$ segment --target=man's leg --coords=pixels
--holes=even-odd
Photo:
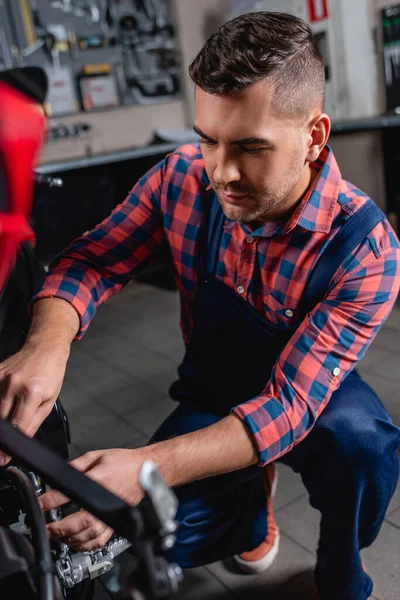
[[[224,475],[198,481],[175,489],[179,502],[177,519],[179,523],[176,546],[168,553],[168,558],[178,563],[183,567],[193,567],[206,564],[253,549],[263,541],[266,535],[267,522],[266,507],[266,497],[262,469],[256,466]],[[208,413],[200,412],[181,404],[163,423],[153,437],[151,442],[160,441],[179,435],[201,429],[219,421],[221,417]]]
[[[322,600],[364,600],[370,596],[372,589],[372,582],[362,569],[359,550],[372,544],[379,531],[399,477],[399,462],[396,450],[400,444],[400,430],[393,425],[378,397],[360,378],[357,373],[352,373],[332,396],[328,405],[307,437],[281,460],[300,473],[309,493],[311,505],[321,512],[320,540],[317,555],[316,584]]]

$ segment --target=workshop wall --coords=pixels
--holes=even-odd
[[[373,198],[380,207],[386,209],[386,195],[384,171],[384,161],[382,137],[378,131],[367,132],[336,136],[332,137],[330,142],[338,160],[343,176],[359,187]],[[384,77],[384,63],[380,12],[382,8],[399,4],[399,0],[368,0],[369,15],[371,31],[374,38],[375,48],[375,55],[374,59],[376,66],[372,65],[372,71],[377,79],[375,105],[376,103],[376,114],[386,114],[386,103]]]
[[[185,127],[186,117],[186,107],[183,98],[173,102],[148,106],[133,106],[92,113],[87,113],[50,120],[53,127],[62,125],[67,127],[82,123],[90,125],[90,132],[86,137],[60,140],[54,143],[49,143],[43,148],[40,158],[40,164],[48,163],[117,151],[151,143],[155,128],[180,128]]]
[[[170,18],[173,11],[173,0],[134,3],[130,0],[83,2],[79,0],[17,0],[0,4],[0,67],[31,65],[44,67],[49,77],[48,109],[49,119],[49,141],[40,158],[41,164],[101,154],[151,143],[155,128],[182,128],[185,124],[185,103],[180,81],[181,73],[179,41],[174,21]]]
[[[91,154],[97,154],[148,143],[151,139],[153,130],[158,127],[168,127],[172,128],[191,127],[194,117],[194,94],[193,85],[187,73],[188,66],[206,39],[228,16],[231,4],[231,0],[201,0],[171,0],[171,10],[178,34],[182,65],[182,88],[184,97],[165,104],[152,106],[131,106],[120,109],[84,114],[84,120],[92,127],[90,135],[80,140],[68,140],[49,145],[44,150],[41,157],[42,163]],[[376,132],[364,132],[332,137],[330,142],[336,154],[344,177],[349,179],[374,198],[380,206],[385,207],[385,193],[382,142],[380,134]],[[375,82],[370,88],[371,99],[367,114],[385,114],[385,92],[383,78],[383,57],[380,21],[380,10],[385,6],[398,4],[399,0],[365,0],[367,5],[373,52],[371,56],[370,76]],[[79,114],[79,119],[71,117],[56,120],[63,124],[70,125],[83,120]],[[345,10],[343,17],[354,23],[354,15],[347,15]],[[354,43],[357,44],[357,35],[354,35]]]
[[[332,136],[330,142],[336,154],[343,176],[368,193],[381,207],[385,207],[385,192],[382,141],[379,132],[365,132],[336,136]],[[216,3],[212,0],[204,0],[200,2],[193,0],[175,0],[177,22],[179,26],[183,63],[184,79],[183,83],[187,98],[186,115],[189,124],[194,120],[194,100],[193,85],[187,74],[187,69],[191,61],[209,35],[225,20],[231,5],[230,0]],[[385,95],[383,77],[383,57],[380,27],[380,9],[389,4],[396,4],[400,0],[365,0],[368,4],[368,13],[372,44],[370,76],[374,80],[371,86],[372,94],[368,108],[355,116],[369,116],[385,113]],[[347,17],[350,25],[354,20],[354,14]],[[357,44],[356,35],[353,43]]]

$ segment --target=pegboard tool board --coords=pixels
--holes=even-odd
[[[383,37],[385,77],[387,109],[387,113],[393,113],[400,114],[400,4],[387,7],[381,11]]]
[[[50,83],[48,100],[50,117],[136,104],[142,105],[166,102],[180,97],[180,56],[168,0],[0,0],[0,68],[9,68],[13,66],[42,66],[48,74]]]

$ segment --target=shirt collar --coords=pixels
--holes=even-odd
[[[325,233],[329,232],[331,228],[341,184],[341,174],[337,163],[331,148],[326,144],[319,157],[311,166],[318,174],[313,184],[307,192],[301,202],[286,223],[283,233],[288,233],[298,225],[307,230]]]

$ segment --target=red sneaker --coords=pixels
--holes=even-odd
[[[274,518],[273,507],[273,501],[277,487],[278,477],[276,466],[272,463],[265,467],[265,484],[267,499],[267,535],[261,545],[251,551],[234,556],[234,561],[241,571],[247,573],[260,573],[267,570],[273,563],[277,555],[279,548],[279,540],[280,542],[279,529]]]

